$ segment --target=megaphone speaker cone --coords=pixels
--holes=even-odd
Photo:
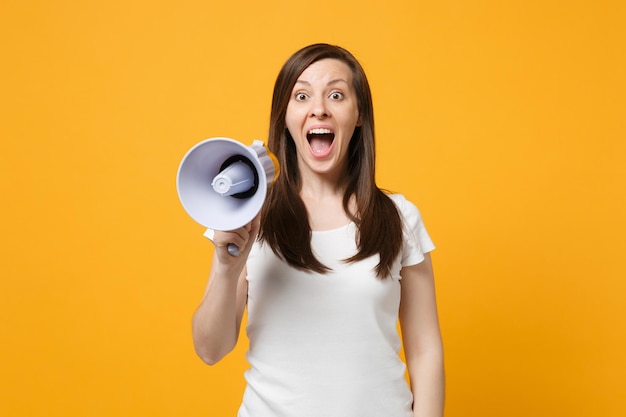
[[[210,229],[226,231],[236,229],[247,224],[260,212],[266,196],[268,184],[274,179],[277,170],[269,166],[276,166],[275,162],[268,163],[265,159],[269,159],[268,152],[258,140],[251,146],[246,146],[235,140],[228,138],[212,138],[201,142],[190,149],[181,161],[177,175],[177,189],[179,198],[185,210],[196,222]]]

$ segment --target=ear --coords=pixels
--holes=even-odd
[[[356,123],[356,127],[361,127],[362,125],[362,123],[360,115],[359,116]]]

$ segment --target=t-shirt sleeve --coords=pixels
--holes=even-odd
[[[404,242],[402,250],[401,266],[407,266],[414,265],[420,263],[424,260],[424,254],[436,249],[427,231],[418,208],[401,194],[391,194],[390,197],[396,204],[400,212],[403,224],[403,228]]]

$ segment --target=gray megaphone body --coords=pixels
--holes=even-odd
[[[204,140],[191,148],[182,159],[177,174],[177,191],[182,206],[191,218],[206,228],[221,231],[234,230],[247,224],[259,213],[265,200],[268,188],[279,175],[279,165],[277,159],[264,145],[262,141],[255,140],[251,146],[246,146],[231,138],[217,137]],[[239,250],[235,244],[228,244],[228,252],[234,256],[238,256]]]

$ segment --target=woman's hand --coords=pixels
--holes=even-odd
[[[230,231],[215,231],[212,239],[215,246],[216,255],[220,264],[225,267],[236,267],[244,265],[249,253],[258,233],[260,225],[260,216],[256,216],[251,222],[240,228]],[[232,255],[228,245],[235,245],[239,252],[237,256]]]

